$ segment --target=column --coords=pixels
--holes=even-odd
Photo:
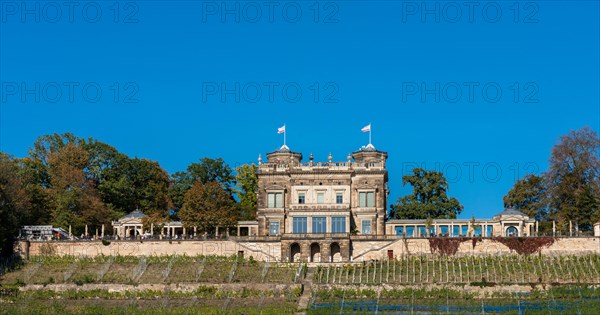
[[[349,233],[350,231],[350,217],[348,217],[350,216],[346,217],[345,222],[345,229],[346,233]]]
[[[197,235],[197,228],[198,227],[194,226],[194,237],[198,236]]]
[[[312,233],[312,216],[307,216],[307,233],[310,234]]]
[[[239,238],[240,234],[240,227],[238,223],[237,230],[237,235]]]

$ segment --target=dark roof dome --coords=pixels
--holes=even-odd
[[[123,219],[128,218],[142,218],[146,216],[145,214],[138,209],[137,209],[124,216]]]
[[[512,216],[516,215],[523,216],[528,216],[522,212],[519,211],[513,208],[506,208],[500,213],[496,215],[499,216],[505,216],[512,215]]]

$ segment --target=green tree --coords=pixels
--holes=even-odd
[[[559,142],[553,147],[550,159],[550,165],[545,177],[549,198],[549,207],[552,218],[563,224],[567,224],[571,220],[583,230],[591,230],[594,222],[599,217],[600,193],[600,160],[598,154],[600,147],[600,139],[597,133],[587,126],[576,131],[572,131],[568,134],[560,137]]]
[[[236,189],[235,191],[238,197],[241,214],[241,219],[250,220],[256,219],[257,201],[258,179],[256,174],[257,170],[257,166],[253,164],[244,164],[236,168]]]
[[[213,182],[217,182],[222,185],[223,189],[232,196],[232,188],[235,183],[235,178],[231,169],[222,158],[213,159],[205,157],[201,159],[199,163],[192,163],[188,166],[187,171],[189,175],[189,180],[191,184],[193,184],[198,181],[204,183]]]
[[[179,171],[171,174],[170,179],[169,194],[172,200],[174,208],[177,212],[183,206],[185,194],[191,187],[193,183],[188,173]]]
[[[547,190],[542,176],[531,174],[522,179],[520,179],[516,182],[511,190],[503,197],[504,205],[507,208],[513,208],[526,214],[531,218],[534,218],[539,221],[547,220]]]
[[[193,184],[199,181],[203,183],[214,182],[219,182],[229,195],[233,198],[233,190],[232,188],[235,183],[235,178],[229,165],[221,158],[213,159],[205,157],[201,159],[198,163],[192,162],[184,172],[177,172],[171,175],[171,184],[169,188],[169,194],[173,202],[175,210],[178,211],[183,205],[184,197],[187,191],[191,188]]]
[[[105,202],[122,214],[129,212],[137,208],[146,214],[160,221],[169,217],[169,210],[173,207],[169,191],[170,180],[168,174],[157,162],[144,159],[121,157],[114,168],[110,168],[104,173],[103,178],[99,185],[99,189],[103,194]]]
[[[49,191],[51,210],[52,224],[66,229],[71,225],[76,233],[82,232],[87,224],[93,229],[100,228],[102,224],[109,224],[114,217],[108,208],[103,203],[93,181],[88,179],[84,170],[88,166],[89,156],[83,147],[74,143],[69,143],[57,151],[49,154],[48,159],[48,173],[51,178]]]
[[[205,183],[198,181],[185,194],[183,207],[180,209],[179,215],[183,223],[187,227],[199,227],[201,231],[213,232],[216,227],[225,228],[235,226],[238,219],[238,214],[234,200],[231,197],[225,190],[220,183],[214,181]]]
[[[23,222],[24,218],[28,217],[28,210],[30,207],[30,196],[19,174],[19,165],[18,161],[0,151],[0,256],[7,256],[12,254],[14,241]]]
[[[434,219],[445,218],[451,219],[456,217],[464,208],[456,198],[447,196],[447,192],[449,187],[445,178],[441,172],[429,171],[419,168],[415,168],[412,175],[403,176],[403,185],[410,184],[413,188],[412,194],[399,198],[397,202],[391,206],[390,216],[394,218],[399,219],[423,219],[430,218]]]

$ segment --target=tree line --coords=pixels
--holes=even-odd
[[[128,156],[110,145],[91,138],[83,139],[71,133],[45,135],[38,138],[24,158],[15,158],[0,151],[0,240],[3,244],[0,254],[11,254],[14,239],[21,225],[49,224],[67,229],[70,225],[75,236],[83,232],[86,225],[93,231],[103,225],[110,227],[111,222],[136,209],[146,213],[145,224],[154,223],[157,227],[171,220],[182,220],[186,226],[198,226],[201,230],[210,232],[217,226],[225,227],[234,226],[239,219],[255,219],[257,182],[255,164],[245,164],[233,169],[221,158],[204,158],[190,164],[186,170],[169,174],[156,161]]]
[[[241,165],[233,169],[221,158],[204,158],[189,164],[186,170],[169,174],[156,161],[128,156],[107,144],[91,138],[83,139],[69,133],[40,136],[24,158],[15,158],[0,151],[0,255],[12,253],[12,243],[21,225],[50,224],[67,229],[70,225],[75,236],[81,234],[87,225],[92,231],[136,209],[146,213],[145,224],[153,223],[157,227],[171,220],[182,220],[187,227],[199,227],[201,231],[211,232],[217,227],[232,227],[239,220],[254,220],[256,215],[257,189],[256,165],[252,164]],[[562,232],[572,221],[579,230],[591,230],[594,223],[600,219],[600,140],[597,133],[587,127],[562,135],[551,151],[548,170],[540,174],[531,174],[517,181],[503,199],[505,207],[512,207],[539,221],[541,232],[551,231],[553,220]],[[457,198],[448,196],[449,186],[443,174],[439,172],[416,168],[411,175],[403,176],[403,185],[411,185],[414,192],[398,199],[390,208],[390,218],[419,219],[456,218],[464,208]]]
[[[558,139],[551,151],[548,169],[540,174],[530,174],[518,180],[503,198],[504,206],[518,210],[540,222],[540,233],[551,234],[554,221],[558,231],[568,230],[570,226],[580,231],[591,231],[594,223],[600,221],[600,139],[597,133],[587,126],[577,130],[573,130]],[[413,188],[412,194],[398,198],[396,203],[391,205],[390,217],[400,219],[436,219],[441,218],[452,219],[457,217],[464,208],[456,198],[448,196],[449,185],[442,173],[415,168],[412,175],[403,176],[403,185],[410,184]]]

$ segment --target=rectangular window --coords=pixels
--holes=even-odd
[[[426,226],[422,225],[420,225],[418,226],[417,227],[418,234],[417,237],[426,237]]]
[[[460,235],[460,226],[454,225],[453,228],[453,232],[452,236],[455,237],[461,236]]]
[[[406,229],[406,237],[414,237],[414,230],[415,230],[414,226],[407,226]]]
[[[270,208],[282,208],[283,206],[283,194],[281,193],[268,193],[267,196],[268,198],[267,203],[267,207]]]
[[[323,192],[318,192],[317,195],[317,202],[318,204],[322,204],[325,203],[325,193]]]
[[[305,204],[305,193],[299,193],[298,196],[298,203],[301,204]]]
[[[292,230],[293,228],[293,233],[298,234],[303,234],[307,233],[307,217],[293,217],[293,223]]]
[[[362,220],[361,227],[362,225],[362,234],[371,234],[371,220]]]
[[[359,207],[374,207],[375,205],[374,196],[374,192],[359,192]]]
[[[336,204],[342,204],[343,202],[343,194],[341,193],[336,193]]]
[[[368,192],[367,195],[367,207],[375,207],[374,192]]]
[[[274,236],[279,235],[279,222],[275,222],[271,221],[269,230],[270,235]]]
[[[331,220],[331,233],[346,233],[346,218],[344,217],[332,217]]]
[[[440,225],[439,228],[439,233],[443,236],[449,236],[449,229],[448,225]]]
[[[482,226],[480,225],[478,225],[474,227],[474,235],[475,237],[479,237],[482,236]]]
[[[326,233],[326,217],[312,217],[312,233]]]
[[[486,237],[493,237],[493,226],[491,225],[487,225],[486,233]]]
[[[399,236],[403,236],[404,232],[404,227],[402,226],[396,226],[395,229],[395,234]]]

